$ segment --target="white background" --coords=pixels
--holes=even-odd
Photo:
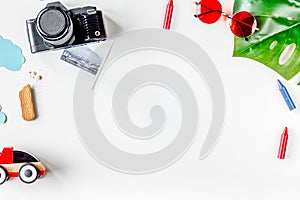
[[[195,10],[192,0],[175,0],[172,29],[189,37],[199,44],[213,60],[220,74],[224,84],[227,102],[226,119],[222,137],[210,156],[201,162],[197,159],[204,136],[199,136],[189,150],[180,160],[170,167],[157,173],[145,175],[130,175],[116,172],[98,163],[84,149],[77,135],[73,119],[72,106],[74,85],[79,70],[59,60],[61,51],[32,55],[29,50],[26,32],[25,20],[36,16],[37,12],[45,6],[48,1],[31,0],[15,1],[1,0],[0,15],[0,35],[11,40],[22,48],[27,61],[19,72],[12,72],[0,67],[0,103],[8,118],[7,124],[0,125],[0,148],[11,145],[18,149],[31,152],[45,162],[49,170],[46,176],[31,185],[25,185],[15,178],[0,187],[0,198],[13,200],[22,199],[102,199],[190,199],[228,199],[232,200],[249,199],[299,199],[300,165],[299,109],[289,112],[278,90],[276,80],[280,76],[261,64],[245,58],[232,58],[233,37],[226,22],[222,21],[213,25],[205,25],[193,17]],[[167,0],[155,0],[151,1],[131,0],[116,1],[106,0],[66,0],[61,2],[69,8],[87,5],[95,5],[103,10],[110,35],[123,31],[148,27],[161,28]],[[32,83],[35,90],[38,118],[31,122],[22,121],[18,95],[18,91],[28,82]],[[290,135],[286,160],[280,160],[276,158],[280,136],[285,126],[289,127]],[[288,82],[282,81],[288,88],[296,104],[300,106],[300,97],[297,77]],[[28,77],[31,70],[36,71],[43,76],[43,80],[35,83]],[[232,2],[222,0],[225,10],[231,10]]]

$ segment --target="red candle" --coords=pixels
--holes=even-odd
[[[166,11],[165,15],[164,20],[163,28],[169,30],[170,28],[172,17],[174,7],[173,2],[173,0],[170,0],[168,4],[167,3]]]
[[[280,159],[284,159],[285,157],[286,150],[287,146],[288,138],[288,129],[289,128],[285,127],[284,131],[281,136],[280,147],[279,145],[278,156],[276,156]]]

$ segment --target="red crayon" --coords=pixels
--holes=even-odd
[[[285,127],[284,131],[281,136],[281,139],[279,149],[277,158],[278,157],[280,159],[284,159],[285,157],[286,150],[287,146],[288,138],[288,129],[289,128]]]
[[[166,11],[164,19],[163,29],[165,29],[169,30],[170,28],[172,17],[174,7],[173,2],[173,0],[170,0],[168,4],[167,3]]]

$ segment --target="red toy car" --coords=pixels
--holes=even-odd
[[[46,168],[39,160],[33,156],[25,152],[21,151],[13,150],[13,147],[5,147],[0,155],[0,185],[2,184],[10,178],[17,177],[19,177],[21,181],[28,184],[32,183],[36,181],[38,177],[45,175],[46,171]]]

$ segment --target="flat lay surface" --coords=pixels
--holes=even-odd
[[[95,0],[61,0],[67,8],[87,6],[95,6],[103,12],[108,37],[113,39],[118,49],[111,49],[112,55],[98,76],[86,72],[60,59],[64,49],[31,54],[26,29],[26,20],[35,18],[40,10],[52,1],[27,0],[18,2],[14,1],[1,1],[0,23],[0,39],[8,39],[16,45],[11,51],[15,58],[15,68],[8,70],[0,61],[0,149],[9,146],[32,153],[40,159],[47,167],[47,174],[30,185],[24,184],[17,178],[9,180],[0,186],[0,199],[78,199],[82,198],[105,199],[147,199],[228,199],[232,200],[247,199],[298,199],[300,195],[298,187],[300,178],[300,138],[299,111],[300,101],[299,86],[300,74],[288,81],[262,64],[249,59],[233,57],[234,39],[229,27],[230,20],[224,17],[213,24],[205,24],[194,17],[197,11],[194,1],[175,0],[172,21],[168,35],[179,50],[163,46],[166,41],[159,37],[163,28],[167,1],[158,0],[150,1],[127,0],[121,1]],[[215,115],[221,115],[225,113],[225,119],[219,140],[209,155],[201,161],[199,156]],[[34,92],[35,119],[31,121],[23,121],[19,96],[19,92],[29,83]],[[287,88],[297,108],[291,112],[280,94],[277,78]],[[139,159],[147,155],[156,161],[155,152],[165,152],[171,155],[162,158],[162,165],[152,162],[140,169]],[[283,161],[277,158],[281,135],[288,126],[288,144]],[[154,30],[153,34],[143,34],[145,41],[140,36],[131,42],[118,39],[124,36],[123,32],[143,33],[144,30]],[[225,96],[225,111],[216,102],[215,95],[218,84],[224,88]],[[197,68],[198,58],[204,66],[217,71],[219,77],[214,79],[207,78],[207,73]],[[224,12],[232,13],[233,1],[221,0]],[[167,151],[170,144],[177,142],[187,145],[177,150],[183,152]],[[117,154],[108,153],[107,143],[124,153],[120,160]],[[101,49],[102,43],[94,43],[88,46],[92,49]],[[180,41],[175,41],[182,36],[192,45],[185,45]],[[188,47],[192,48],[189,55],[182,54]],[[98,142],[100,132],[105,141]],[[162,41],[154,44],[149,45],[147,41]],[[18,46],[22,49],[23,57],[19,55]],[[19,72],[17,66],[24,62]],[[133,90],[127,94],[127,86]],[[0,45],[0,52],[6,51]],[[141,47],[131,51],[136,45]],[[81,110],[76,110],[78,103]]]

